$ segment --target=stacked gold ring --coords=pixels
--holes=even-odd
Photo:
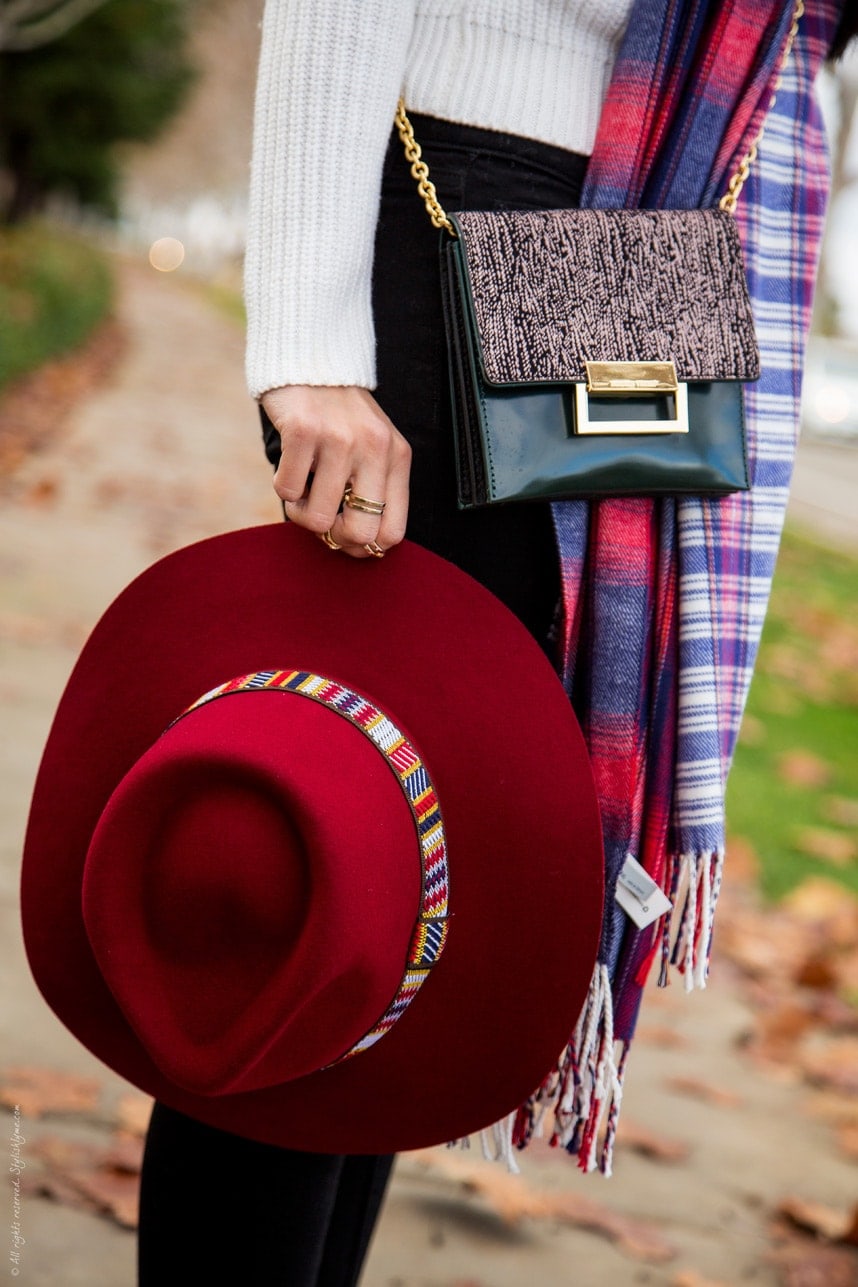
[[[346,489],[343,498],[343,504],[357,511],[377,516],[383,515],[387,502],[368,499],[355,494],[350,486]]]
[[[323,541],[329,549],[336,551],[341,550],[342,546],[334,540],[331,534],[331,529],[328,529],[326,532],[318,533],[319,539]]]
[[[374,541],[367,543],[362,547],[373,557],[379,559],[383,558],[385,554],[385,550]]]

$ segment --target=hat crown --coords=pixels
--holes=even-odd
[[[135,763],[111,796],[92,838],[84,874],[83,911],[92,949],[113,994],[158,1067],[180,1086],[214,1096],[264,1088],[309,1074],[337,1060],[376,1026],[397,992],[421,907],[423,880],[421,848],[415,817],[390,765],[366,735],[329,707],[296,691],[226,687],[225,695],[196,704]]]

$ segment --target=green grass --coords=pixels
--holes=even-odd
[[[16,229],[0,229],[0,389],[14,378],[35,369],[48,360],[79,347],[110,310],[113,291],[112,276],[107,259],[92,246],[70,234],[36,222]]]
[[[217,310],[232,320],[237,322],[243,327],[246,322],[246,315],[241,290],[235,287],[216,282],[206,283],[204,290],[204,295]]]
[[[777,899],[810,875],[826,875],[858,893],[858,860],[854,857],[834,861],[808,853],[805,828],[814,828],[824,842],[858,845],[855,817],[858,801],[858,560],[822,549],[788,532],[783,542],[756,671],[728,790],[727,812],[730,833],[749,841],[758,857],[762,890],[769,898]]]

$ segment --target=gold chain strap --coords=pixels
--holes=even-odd
[[[428,166],[422,159],[421,149],[415,138],[413,128],[406,112],[404,98],[399,98],[395,120],[399,135],[404,147],[406,159],[410,164],[411,173],[417,184],[419,193],[423,200],[432,224],[439,229],[444,228],[455,238],[455,230],[438,199],[434,184],[430,180]]]
[[[719,204],[721,209],[730,214],[735,213],[739,196],[749,175],[751,167],[757,159],[759,145],[764,133],[766,120],[776,101],[777,93],[781,86],[783,74],[789,58],[798,32],[799,22],[805,11],[804,0],[795,0],[792,22],[787,37],[779,69],[775,81],[774,91],[770,100],[766,114],[760,129],[748,150],[739,162],[737,169],[729,181],[727,190],[721,198]]]
[[[412,125],[407,115],[404,99],[399,98],[395,122],[411,171],[433,226],[445,229],[451,236],[456,237],[455,229],[439,201],[435,186],[429,178],[429,170],[415,137]],[[757,158],[758,150],[765,128],[765,119],[758,133],[739,163],[719,204],[721,209],[730,214],[735,214],[739,196]],[[773,92],[766,115],[771,111],[782,83],[782,77],[796,38],[800,21],[805,11],[804,0],[795,0],[792,21],[787,37]]]

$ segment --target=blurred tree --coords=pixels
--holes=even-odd
[[[192,0],[105,0],[57,38],[34,49],[0,50],[0,83],[4,105],[0,114],[0,167],[5,182],[0,187],[0,222],[11,224],[38,210],[50,194],[60,192],[110,213],[115,213],[117,180],[116,145],[124,141],[146,141],[154,137],[179,106],[194,76],[188,52],[188,37],[195,6]],[[12,7],[16,0],[0,0],[0,17]],[[66,0],[67,20],[80,0]],[[51,12],[58,18],[62,7],[55,3]]]
[[[0,50],[14,49],[19,50],[36,48],[62,36],[76,24],[107,0],[0,0]]]

